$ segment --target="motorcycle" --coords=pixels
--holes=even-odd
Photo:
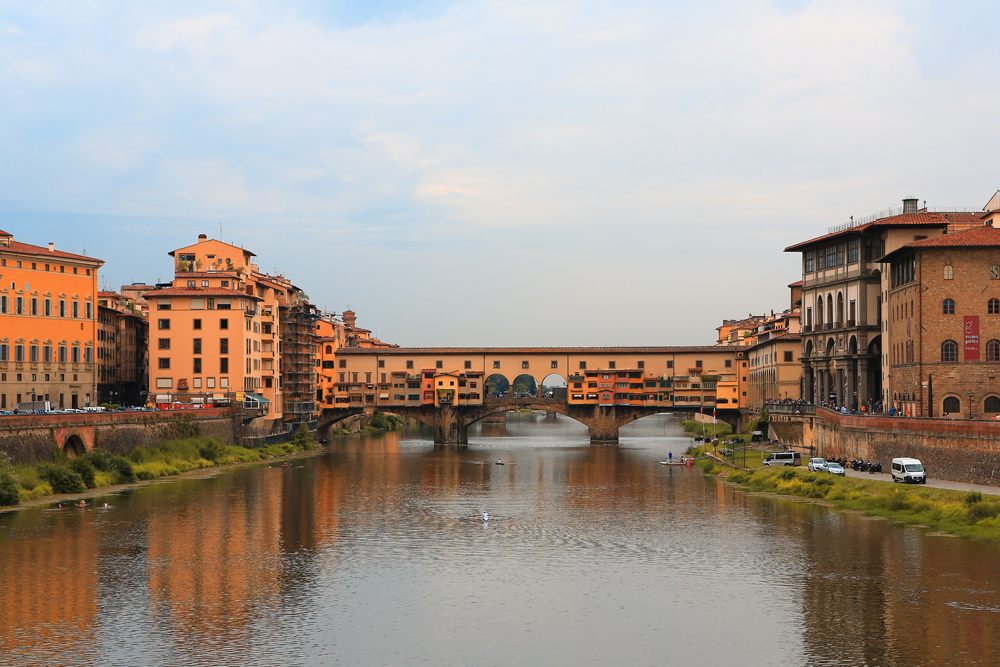
[[[882,467],[880,462],[876,462],[870,466],[868,470],[869,474],[880,473],[882,472]]]

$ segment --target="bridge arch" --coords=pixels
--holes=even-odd
[[[87,450],[86,444],[80,435],[73,433],[68,436],[62,446],[63,453],[70,459],[84,456]]]
[[[515,378],[511,386],[510,393],[512,397],[525,394],[529,394],[534,397],[538,397],[539,384],[536,378],[532,375],[528,373],[522,373]]]
[[[558,373],[550,373],[549,375],[545,376],[541,382],[539,389],[539,397],[546,398],[545,394],[550,391],[556,389],[566,389],[568,392],[568,383],[565,377]],[[553,397],[555,397],[555,393],[553,393]]]
[[[498,397],[503,394],[509,392],[511,383],[507,377],[501,373],[493,373],[487,377],[484,384],[486,397]]]

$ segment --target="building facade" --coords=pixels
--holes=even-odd
[[[786,248],[786,252],[802,253],[801,331],[802,397],[816,403],[830,403],[858,410],[862,404],[881,402],[888,405],[883,351],[886,347],[884,309],[889,289],[889,278],[885,273],[881,257],[908,243],[959,231],[981,224],[979,214],[960,212],[929,212],[926,208],[920,209],[915,198],[904,199],[902,209],[877,215],[830,230],[828,234]]]
[[[57,250],[51,242],[47,248],[16,241],[12,234],[0,230],[0,409],[13,410],[18,403],[34,400],[49,400],[54,408],[82,408],[96,404],[98,379],[96,363],[98,270],[103,264],[102,260]]]

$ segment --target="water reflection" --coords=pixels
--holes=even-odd
[[[0,516],[0,654],[11,664],[151,665],[396,664],[496,664],[667,663],[774,665],[996,664],[1000,590],[994,546],[940,537],[816,506],[754,496],[702,477],[698,471],[657,465],[668,450],[679,454],[687,443],[670,417],[649,418],[630,425],[618,447],[589,447],[586,428],[564,418],[537,414],[512,414],[507,423],[474,426],[468,449],[434,447],[426,433],[411,431],[343,439],[321,457],[303,459],[298,468],[242,468],[205,479],[156,484],[110,500],[113,511],[32,509]]]

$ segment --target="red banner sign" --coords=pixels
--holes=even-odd
[[[964,316],[964,359],[967,361],[978,361],[980,357],[979,320],[979,316]]]

